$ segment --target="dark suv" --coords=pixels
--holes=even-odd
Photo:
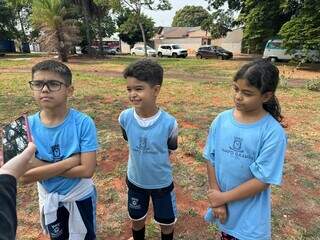
[[[232,59],[233,57],[233,53],[222,48],[223,47],[216,46],[207,45],[203,46],[200,46],[197,52],[196,51],[196,56],[198,59],[207,58],[215,58],[223,60],[228,59]]]

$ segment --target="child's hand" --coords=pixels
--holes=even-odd
[[[219,207],[212,208],[213,212],[213,215],[214,217],[219,219],[219,220],[222,224],[226,221],[227,217],[227,210],[226,205],[223,205]]]
[[[223,192],[217,191],[219,190],[211,189],[209,190],[208,191],[208,199],[213,209],[214,208],[219,207],[225,204],[226,202],[224,198],[224,196]]]

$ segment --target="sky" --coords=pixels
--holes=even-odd
[[[172,9],[169,11],[152,11],[145,9],[143,9],[143,13],[152,18],[155,22],[155,26],[171,26],[172,21],[174,16],[176,12],[177,11],[184,7],[184,6],[189,5],[201,6],[207,9],[208,4],[209,3],[204,0],[170,0],[171,6],[172,4]]]

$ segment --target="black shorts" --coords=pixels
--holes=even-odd
[[[130,218],[135,221],[144,219],[146,216],[148,211],[150,196],[153,204],[154,212],[154,218],[157,223],[164,225],[170,225],[175,223],[176,219],[177,212],[176,207],[176,196],[174,190],[174,184],[172,183],[167,187],[159,189],[147,189],[141,188],[137,186],[132,183],[127,179],[128,193],[128,210]]]
[[[84,240],[92,240],[96,239],[96,201],[96,192],[94,195],[85,199],[77,201],[76,202],[78,208],[83,221],[87,230],[87,233]],[[48,231],[49,231],[50,239],[55,240],[69,240],[69,212],[64,206],[60,206],[57,211],[57,220],[51,224],[47,225]]]

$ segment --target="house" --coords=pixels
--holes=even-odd
[[[189,55],[194,55],[199,46],[204,45],[211,45],[209,44],[220,46],[236,54],[241,53],[241,46],[242,42],[243,32],[241,28],[228,32],[227,36],[223,38],[217,39],[212,39],[209,32],[202,30],[200,26],[196,27],[159,27],[157,33],[153,39],[156,50],[160,44],[168,44],[173,43],[178,44],[182,47],[187,49]]]
[[[157,32],[153,39],[155,49],[157,49],[160,44],[178,44],[182,47],[188,50],[188,55],[195,55],[195,51],[197,50],[199,46],[209,44],[211,43],[211,37],[209,33],[200,29],[202,28],[200,27],[159,27]]]

